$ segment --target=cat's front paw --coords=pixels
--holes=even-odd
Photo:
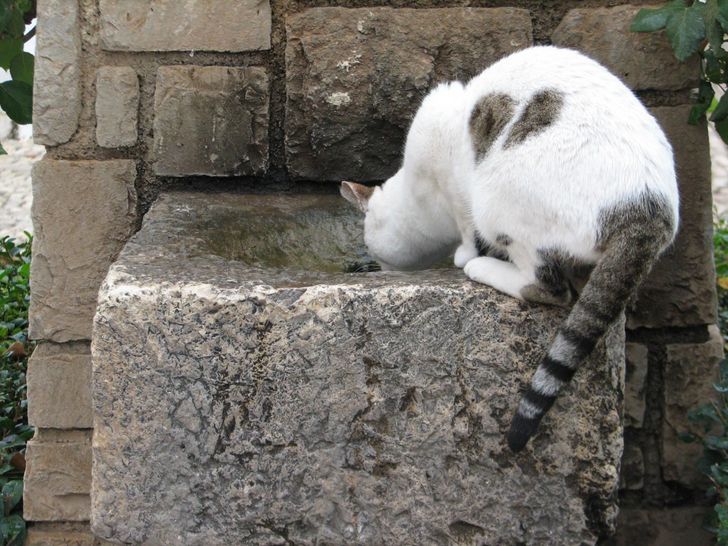
[[[478,252],[473,245],[461,244],[455,252],[454,257],[454,263],[456,267],[460,268],[464,268],[468,262],[477,257],[478,257]]]

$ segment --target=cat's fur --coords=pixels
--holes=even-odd
[[[412,123],[407,137],[402,168],[382,186],[373,190],[353,183],[342,183],[342,194],[366,212],[365,241],[371,254],[386,269],[421,269],[455,250],[454,261],[469,278],[522,300],[573,307],[532,379],[512,421],[507,443],[515,452],[523,448],[560,391],[620,313],[661,252],[671,243],[677,230],[679,201],[671,147],[656,121],[622,82],[594,61],[574,51],[550,47],[534,47],[512,54],[491,66],[464,86],[459,81],[440,85],[425,98]]]

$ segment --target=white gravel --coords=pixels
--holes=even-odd
[[[43,146],[35,145],[31,139],[14,140],[2,139],[0,141],[7,154],[0,156],[0,236],[8,235],[17,238],[24,238],[23,231],[32,231],[32,226],[30,218],[31,192],[30,170],[33,163],[41,158],[45,151]]]

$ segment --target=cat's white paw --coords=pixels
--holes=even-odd
[[[477,251],[472,244],[461,244],[455,252],[454,257],[454,263],[456,267],[460,268],[464,268],[466,264],[478,256],[478,252]]]
[[[486,257],[476,257],[469,260],[463,267],[464,273],[469,279],[482,284],[492,284],[488,281],[492,275],[492,269],[490,266],[490,259]]]

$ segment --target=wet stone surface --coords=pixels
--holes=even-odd
[[[591,544],[613,528],[622,436],[620,417],[623,383],[623,324],[616,325],[544,421],[541,431],[525,451],[514,457],[505,445],[504,435],[520,389],[535,368],[565,312],[521,303],[465,280],[461,271],[449,269],[405,274],[341,272],[347,261],[364,259],[360,220],[335,196],[262,196],[168,193],[157,201],[110,271],[101,292],[92,345],[94,404],[92,527],[97,537],[129,543],[244,544]]]

